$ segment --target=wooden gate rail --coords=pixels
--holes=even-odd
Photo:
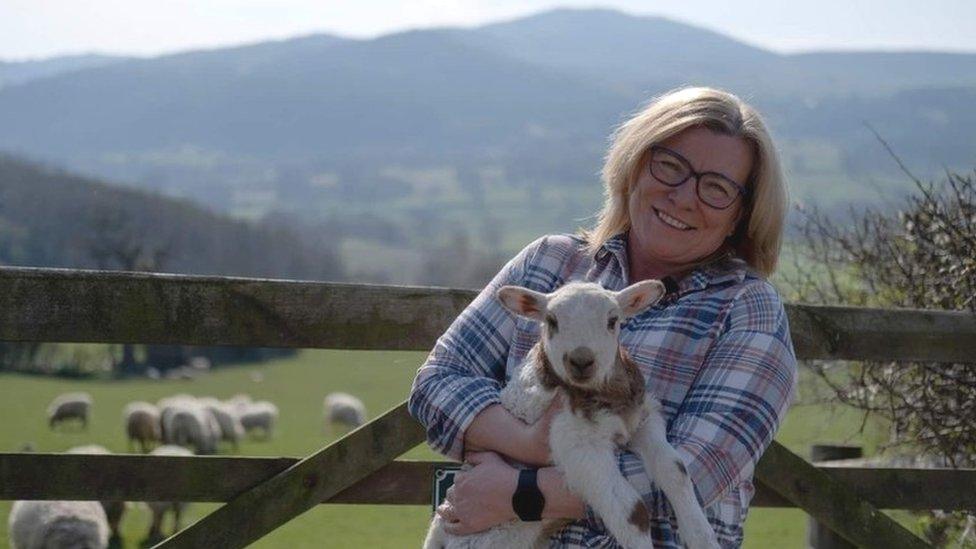
[[[0,341],[37,341],[269,346],[394,350],[426,350],[476,293],[470,291],[153,274],[19,268],[0,268]],[[334,496],[380,469],[422,440],[422,429],[408,415],[404,403],[331,445],[239,493],[224,506],[162,543],[158,547],[243,547],[315,505]],[[976,317],[965,313],[788,305],[787,310],[798,358],[907,361],[970,362],[976,359]],[[859,496],[848,484],[843,483],[774,442],[755,471],[757,481],[785,500],[800,507],[859,546],[924,547],[924,543]]]
[[[426,351],[475,295],[475,291],[424,287],[385,286],[122,272],[0,267],[0,341],[136,343]],[[976,316],[963,312],[786,305],[798,359],[960,362],[976,362]]]
[[[290,457],[175,456],[134,455],[89,455],[42,453],[0,453],[0,500],[22,499],[147,501],[156,499],[195,502],[226,502],[245,491],[298,463],[301,459]],[[891,510],[917,510],[976,511],[976,469],[871,468],[825,464],[816,468],[827,473],[879,508]],[[397,460],[321,503],[404,505],[431,505],[431,480],[435,467],[454,463],[443,461]],[[750,507],[777,508],[796,508],[789,501],[761,483],[757,483],[757,492]]]

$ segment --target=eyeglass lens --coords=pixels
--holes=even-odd
[[[663,149],[655,149],[652,153],[650,164],[651,175],[666,185],[677,187],[696,174],[687,161]],[[737,198],[738,190],[733,182],[717,174],[705,173],[697,176],[697,192],[700,199],[707,204],[716,208],[726,208]]]

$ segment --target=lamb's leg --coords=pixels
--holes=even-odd
[[[656,485],[664,492],[674,509],[678,523],[678,532],[685,545],[692,549],[710,549],[719,547],[713,530],[709,524],[703,510],[699,504],[685,466],[677,452],[666,439],[666,426],[663,418],[658,411],[655,403],[649,402],[647,406],[649,414],[633,435],[630,442],[630,448],[639,455],[649,475]]]
[[[602,519],[610,532],[621,545],[628,548],[646,548],[652,546],[649,514],[638,492],[628,483],[619,470],[612,437],[607,435],[605,422],[598,421],[587,424],[588,420],[575,420],[568,411],[555,416],[550,433],[550,445],[554,461],[564,474],[567,486],[593,508]],[[622,425],[618,417],[613,417],[616,421]]]
[[[423,549],[446,549],[447,546],[446,533],[443,528],[443,519],[435,513],[432,520],[423,545]]]

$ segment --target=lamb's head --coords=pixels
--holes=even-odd
[[[583,388],[596,388],[610,380],[618,351],[618,339],[621,322],[657,302],[665,293],[664,285],[658,280],[646,280],[634,284],[618,292],[608,291],[597,284],[577,282],[567,284],[549,294],[542,293],[516,286],[506,286],[499,289],[497,295],[502,304],[513,313],[539,321],[542,325],[541,343],[543,352],[548,359],[556,376],[564,383]]]

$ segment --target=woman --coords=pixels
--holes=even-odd
[[[459,476],[446,502],[438,510],[454,534],[467,534],[534,513],[527,502],[540,502],[542,518],[568,518],[576,521],[551,537],[553,547],[612,547],[616,545],[584,503],[567,490],[558,470],[549,465],[547,434],[552,411],[534,425],[524,425],[498,404],[499,387],[518,370],[539,334],[536,323],[511,316],[496,300],[495,291],[508,283],[547,293],[570,280],[585,279],[616,291],[642,279],[663,279],[670,290],[661,303],[628,321],[621,329],[620,340],[646,377],[646,391],[661,400],[671,442],[679,452],[723,548],[742,544],[742,527],[754,489],[751,480],[755,464],[772,439],[793,395],[796,367],[785,311],[775,289],[764,279],[775,270],[786,211],[785,183],[769,134],[757,113],[734,95],[709,88],[687,88],[661,96],[617,129],[603,171],[606,200],[595,228],[581,236],[551,235],[533,242],[506,265],[440,339],[416,377],[409,404],[411,412],[427,429],[429,443],[442,453],[475,466]],[[620,451],[620,470],[643,496],[651,517],[655,547],[680,547],[680,535],[668,503],[631,452]],[[528,482],[500,456],[540,468]]]

